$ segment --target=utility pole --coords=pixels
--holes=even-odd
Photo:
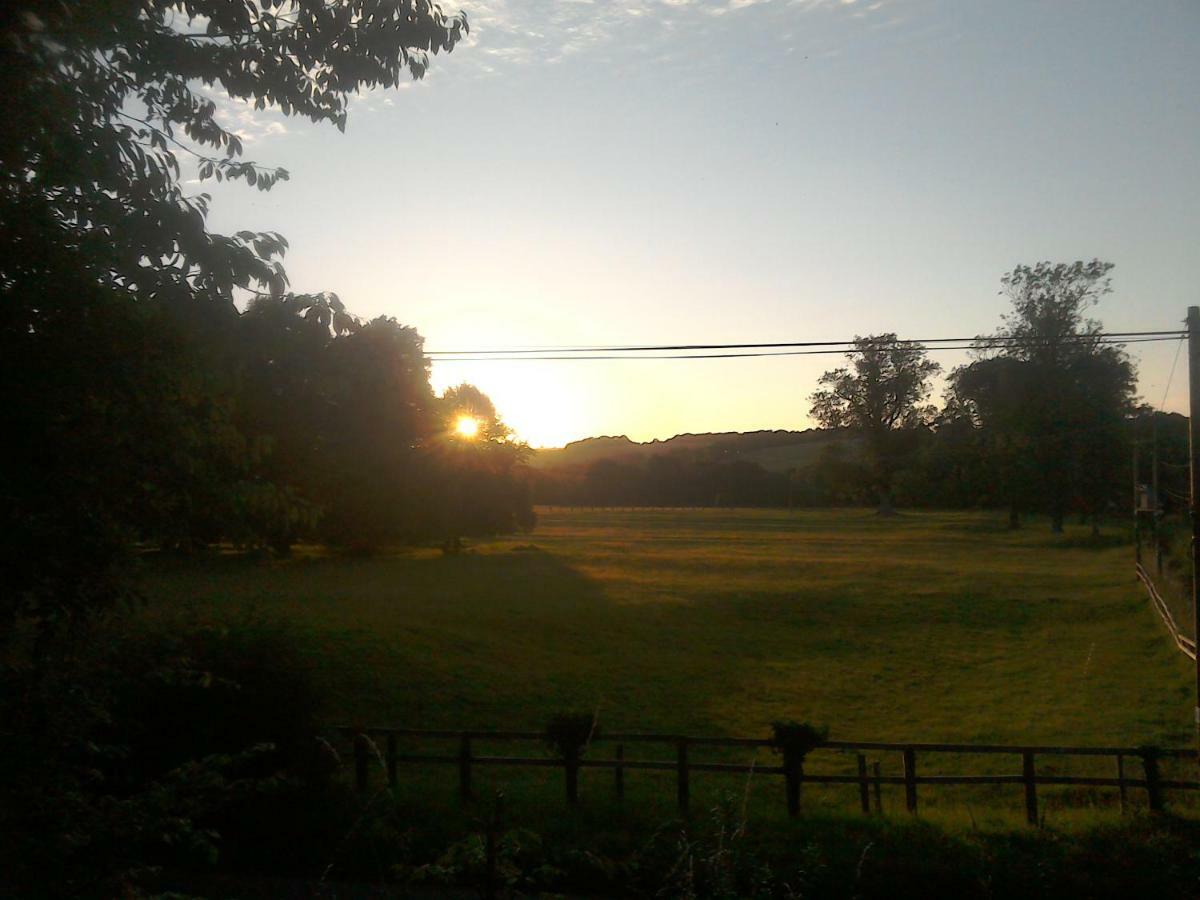
[[[1159,491],[1158,413],[1152,411],[1152,461],[1151,514],[1152,534],[1157,576],[1161,578],[1163,574],[1163,555],[1162,542],[1160,536],[1160,521],[1163,514]]]
[[[1142,561],[1142,549],[1140,487],[1139,444],[1135,428],[1132,451],[1132,499],[1134,522],[1135,550],[1135,557],[1136,563],[1140,568]]]
[[[1195,636],[1200,640],[1200,307],[1194,306],[1188,308],[1187,321],[1189,376],[1189,434],[1191,545],[1192,577],[1192,605]],[[1200,652],[1196,659],[1196,697],[1195,718],[1198,758],[1200,763]]]

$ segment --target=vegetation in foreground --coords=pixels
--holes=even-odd
[[[479,801],[465,806],[432,782],[413,782],[355,797],[338,759],[314,734],[315,676],[286,627],[259,622],[234,629],[211,626],[187,630],[125,627],[79,657],[68,674],[82,689],[54,694],[72,703],[53,723],[71,725],[70,733],[47,734],[34,727],[21,728],[1,778],[6,797],[23,801],[0,809],[5,842],[0,894],[55,897],[473,896],[490,881],[500,896],[831,898],[1192,897],[1200,874],[1196,823],[1168,816],[1135,815],[1073,829],[949,828],[918,819],[865,816],[809,809],[798,820],[753,809],[758,781],[716,794],[687,819],[632,794],[624,804],[597,796],[591,784],[577,809],[519,790],[507,795],[480,788]],[[7,721],[39,707],[7,693],[0,695]],[[556,730],[577,734],[586,721]]]

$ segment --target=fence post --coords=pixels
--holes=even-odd
[[[913,814],[917,813],[917,792],[916,773],[915,750],[911,747],[903,749],[903,763],[905,786],[906,805],[907,811]]]
[[[460,799],[464,802],[469,802],[473,799],[472,784],[471,759],[472,754],[470,733],[463,732],[460,739],[459,765]]]
[[[1038,825],[1038,804],[1036,790],[1036,778],[1034,758],[1034,754],[1030,752],[1024,752],[1022,756],[1026,814],[1027,822],[1032,825]]]
[[[569,805],[574,806],[578,804],[578,785],[579,753],[575,751],[564,755],[564,769],[566,798]]]
[[[803,775],[803,758],[798,754],[784,750],[784,767],[786,799],[789,816],[794,817],[798,815],[800,806],[800,798],[801,782]]]
[[[1119,795],[1120,809],[1123,815],[1127,809],[1127,798],[1124,768],[1124,754],[1116,754],[1116,767]]]
[[[1147,747],[1140,751],[1144,770],[1149,808],[1153,811],[1161,811],[1163,807],[1159,775],[1157,748]]]
[[[395,733],[388,733],[387,737],[386,754],[386,763],[388,783],[390,787],[395,787],[397,782],[397,739]]]
[[[355,780],[357,792],[365,793],[367,789],[368,769],[368,738],[361,732],[357,732],[354,737],[353,749],[355,764]]]
[[[861,809],[864,814],[870,814],[870,800],[869,785],[867,775],[867,761],[865,756],[861,752],[857,756],[857,763],[859,782],[859,786]]]
[[[679,738],[677,742],[677,801],[680,812],[686,816],[689,810],[690,793],[688,763],[688,744],[686,738]]]
[[[615,788],[616,796],[618,800],[624,799],[624,769],[623,765],[624,753],[624,748],[623,744],[618,744],[615,749],[615,755],[617,764],[614,770]]]
[[[877,814],[882,814],[881,789],[881,765],[878,761],[874,761],[872,767],[874,783],[873,785],[874,791],[874,809]]]

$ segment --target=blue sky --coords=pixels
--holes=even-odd
[[[1099,257],[1115,263],[1114,292],[1094,312],[1111,331],[1174,327],[1200,298],[1196,269],[1200,232],[1200,4],[1193,2],[950,2],[946,0],[531,0],[487,0],[442,6],[468,12],[473,35],[451,55],[436,58],[426,81],[355,99],[346,133],[227,105],[228,120],[248,138],[247,157],[290,168],[293,180],[266,194],[222,186],[214,192],[213,227],[279,229],[292,242],[287,264],[295,290],[335,290],[359,316],[390,315],[421,330],[430,349],[652,342],[831,340],[888,330],[913,339],[990,332],[1005,309],[998,278],[1017,263]],[[439,363],[433,369],[435,387],[469,380],[490,394],[511,426],[534,444],[551,445],[593,434],[626,434],[641,440],[684,432],[808,427],[808,395],[833,357],[708,361]],[[1161,402],[1176,345],[1133,345],[1146,400]],[[1167,397],[1167,408],[1183,408],[1186,359],[1182,359]],[[961,353],[936,355],[947,368],[965,361]]]

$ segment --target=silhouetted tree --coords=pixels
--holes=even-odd
[[[429,446],[428,455],[437,477],[439,496],[437,503],[438,531],[448,552],[458,549],[461,537],[517,530],[531,530],[536,520],[532,507],[529,475],[524,465],[530,452],[528,446],[515,438],[511,430],[498,415],[491,399],[474,385],[464,383],[447,389],[438,401],[439,417],[438,433]],[[458,428],[459,421],[465,417],[474,423],[474,430],[466,433]]]
[[[335,4],[306,0],[276,0],[261,4],[209,0],[94,3],[77,0],[17,0],[0,6],[0,89],[6,112],[0,119],[0,360],[31,362],[3,366],[1,428],[25,442],[4,459],[0,479],[7,534],[0,568],[21,576],[5,580],[0,610],[32,617],[48,628],[110,604],[123,592],[111,575],[132,538],[154,537],[179,546],[237,531],[234,519],[288,535],[278,520],[295,512],[288,493],[254,468],[268,448],[234,429],[236,387],[211,359],[231,360],[219,347],[236,333],[233,293],[239,288],[282,295],[288,283],[280,260],[287,242],[276,233],[213,234],[206,225],[209,196],[184,189],[184,178],[238,180],[265,191],[288,174],[243,158],[241,139],[222,123],[220,95],[345,128],[348,96],[360,88],[396,85],[404,73],[422,77],[431,52],[451,49],[467,30],[464,17],[446,17],[436,5],[366,0]],[[299,298],[306,314],[337,329],[344,313],[322,298]]]
[[[851,365],[826,372],[818,381],[824,388],[812,393],[810,414],[825,428],[851,428],[861,431],[873,468],[872,475],[880,514],[892,513],[892,487],[894,476],[906,449],[910,446],[906,433],[930,420],[935,410],[924,403],[930,393],[930,378],[940,370],[940,365],[927,359],[924,345],[899,340],[894,333],[855,338],[854,349],[845,354]]]
[[[1038,435],[1031,432],[1028,413],[1036,389],[1033,368],[1015,359],[1000,357],[976,361],[951,372],[947,403],[956,407],[979,429],[981,452],[995,488],[988,494],[992,502],[1008,506],[1010,528],[1019,528],[1022,509],[1027,509],[1037,494],[1037,471],[1031,448]]]
[[[998,451],[1015,518],[1017,496],[1035,494],[1050,513],[1053,531],[1062,531],[1064,517],[1073,499],[1086,512],[1096,515],[1112,495],[1125,454],[1125,423],[1133,408],[1135,369],[1122,348],[1102,341],[1100,324],[1084,313],[1110,291],[1111,263],[1096,260],[1066,264],[1041,263],[1017,267],[1002,278],[1003,292],[1013,304],[998,333],[975,342],[981,359],[957,371],[951,379],[963,398],[972,401],[980,422],[1005,445]]]
[[[0,380],[6,399],[0,406],[0,424],[8,438],[0,443],[0,528],[6,536],[0,543],[0,638],[18,617],[35,626],[41,660],[50,637],[129,593],[128,574],[132,542],[145,538],[180,546],[219,532],[232,507],[231,487],[244,475],[245,446],[230,419],[227,404],[209,391],[208,377],[160,307],[132,304],[108,288],[60,272],[47,289],[68,291],[75,308],[52,302],[40,311],[34,330],[0,301]]]
[[[323,506],[320,534],[331,543],[366,549],[401,540],[428,536],[429,488],[420,450],[439,427],[420,334],[390,318],[382,317],[331,341],[322,371],[322,413],[313,453],[316,482],[309,488]]]

